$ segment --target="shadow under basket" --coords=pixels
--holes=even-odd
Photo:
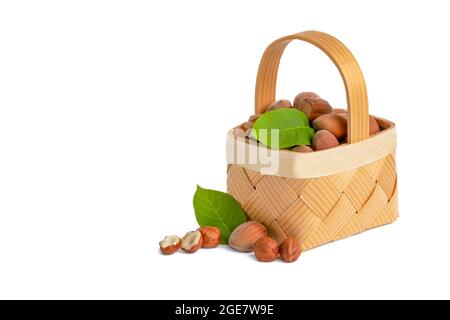
[[[279,242],[288,237],[296,238],[300,242],[302,250],[307,250],[332,241],[337,240],[395,221],[398,216],[397,181],[395,156],[396,140],[395,126],[392,122],[376,117],[382,131],[369,137],[369,119],[366,86],[358,64],[346,47],[336,39],[324,33],[315,31],[306,31],[282,38],[272,43],[265,51],[258,72],[255,101],[255,113],[263,113],[267,105],[275,99],[276,79],[279,62],[283,52],[288,43],[295,39],[306,41],[318,47],[330,57],[339,70],[346,88],[349,117],[347,143],[331,149],[307,153],[301,153],[285,150],[272,150],[251,140],[237,137],[232,129],[227,135],[227,181],[228,191],[242,206],[251,220],[259,221],[267,227],[271,235]],[[269,170],[266,163],[277,164]]]

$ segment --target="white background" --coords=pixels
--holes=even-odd
[[[449,145],[450,25],[446,1],[189,1],[3,1],[0,5],[0,298],[257,298],[450,298],[450,275]],[[200,251],[192,255],[178,253],[168,257],[159,255],[158,242],[165,234],[180,234],[197,227],[191,202],[196,185],[226,191],[225,132],[252,114],[255,77],[259,60],[267,44],[284,35],[313,28],[333,34],[347,45],[358,60],[367,80],[371,113],[393,120],[398,126],[398,169],[401,218],[395,224],[309,251],[293,264],[256,262],[253,257],[224,248]],[[346,105],[344,89],[336,68],[320,51],[307,44],[292,43],[284,55],[280,69],[278,98],[292,99],[299,91],[314,90],[337,107]]]

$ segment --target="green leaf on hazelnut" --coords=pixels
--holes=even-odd
[[[265,145],[271,148],[277,149],[282,148],[286,148],[298,145],[310,145],[312,136],[314,135],[314,129],[310,127],[308,117],[302,112],[295,108],[281,108],[262,114],[254,123],[251,135]]]
[[[229,236],[234,229],[246,221],[246,216],[240,204],[230,195],[223,192],[202,188],[198,186],[194,195],[193,202],[196,218],[198,223],[201,227],[208,226],[214,226],[220,229],[221,233],[221,244],[227,244]]]

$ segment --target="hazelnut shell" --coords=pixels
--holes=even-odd
[[[313,92],[302,92],[298,94],[295,96],[293,105],[296,106],[300,106],[301,103],[306,99],[320,99],[320,96],[317,94]]]
[[[159,242],[160,250],[163,254],[167,255],[171,255],[179,249],[181,245],[181,240],[179,237],[175,236],[166,236],[163,240]]]
[[[339,145],[339,142],[335,136],[330,132],[326,130],[318,130],[314,135],[312,139],[313,147],[315,151],[318,151],[327,149],[335,147]]]
[[[291,151],[303,153],[313,152],[314,151],[310,146],[302,145],[298,145],[291,149]]]
[[[313,122],[313,126],[316,131],[323,130],[327,130],[333,134],[337,139],[343,139],[347,134],[347,120],[340,116],[336,114],[325,114],[316,118]]]
[[[258,239],[268,235],[268,231],[263,225],[258,222],[254,221],[249,221],[240,225],[234,229],[229,238],[228,243],[231,247],[239,251],[249,252],[253,250],[254,245]]]
[[[216,247],[220,244],[221,234],[220,229],[216,227],[210,226],[207,226],[197,229],[201,232],[203,241],[202,246],[202,248],[212,248]]]
[[[379,132],[381,130],[377,121],[373,116],[369,116],[369,135],[372,135]],[[348,115],[347,112],[343,112],[345,113],[338,113],[337,115],[347,120],[348,119]]]
[[[329,103],[326,100],[322,99],[304,99],[299,105],[295,105],[295,108],[305,113],[309,120],[312,121],[318,117],[324,114],[328,114],[333,112],[333,110]]]
[[[202,246],[203,242],[203,237],[200,231],[191,231],[187,233],[186,234],[182,239],[181,245],[181,249],[188,253],[194,253],[199,250]]]
[[[296,239],[292,238],[287,238],[287,239],[283,241],[279,248],[280,258],[285,262],[293,262],[297,260],[301,254],[301,250],[299,242]]]
[[[248,122],[253,122],[253,123],[262,115],[260,114],[253,114],[255,115],[251,115],[248,120]]]
[[[266,112],[282,108],[289,108],[293,106],[289,100],[281,99],[282,100],[278,100],[274,101],[267,106],[266,108]]]
[[[261,238],[257,241],[256,242],[254,246],[254,250],[256,259],[263,262],[269,262],[273,261],[278,258],[279,252],[279,248],[277,242],[273,239],[267,236]]]

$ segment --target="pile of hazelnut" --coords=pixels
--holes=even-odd
[[[210,226],[206,226],[200,228],[195,231],[191,231],[187,232],[183,238],[181,238],[175,235],[167,236],[159,242],[160,249],[162,253],[166,255],[170,255],[176,252],[180,248],[187,253],[194,253],[201,248],[212,248],[216,247],[220,244],[221,234],[220,229],[216,227]]]
[[[239,251],[246,252],[254,252],[256,259],[263,262],[268,262],[276,260],[279,256],[284,262],[293,262],[297,260],[301,253],[300,245],[296,239],[292,238],[286,238],[279,246],[276,240],[268,236],[268,231],[263,225],[255,221],[248,221],[235,228],[228,239],[229,246]],[[166,236],[163,240],[159,242],[161,252],[166,255],[174,254],[180,248],[187,253],[193,253],[197,251],[201,248],[212,248],[216,247],[220,244],[221,234],[219,228],[211,226],[200,227],[197,231],[190,231],[182,238],[175,236]]]
[[[279,257],[285,262],[294,262],[299,258],[301,251],[299,242],[293,238],[286,238],[279,246],[276,240],[268,236],[268,231],[263,225],[255,221],[248,221],[237,227],[231,234],[229,240],[229,246],[239,251],[248,252],[253,251],[257,260],[264,262],[270,262],[275,260]]]
[[[346,110],[337,108],[332,108],[330,104],[314,92],[302,92],[295,97],[293,106],[289,100],[282,99],[274,101],[267,106],[265,112],[271,111],[281,108],[295,108],[305,113],[315,131],[312,141],[310,146],[300,145],[290,148],[291,151],[302,152],[312,152],[332,148],[347,142],[347,114]],[[250,135],[253,124],[259,118],[261,114],[253,114],[247,121],[243,123],[234,131],[236,136],[247,139],[252,137]],[[370,126],[369,133],[372,135],[380,131],[380,126],[374,117],[370,116],[369,121]]]

